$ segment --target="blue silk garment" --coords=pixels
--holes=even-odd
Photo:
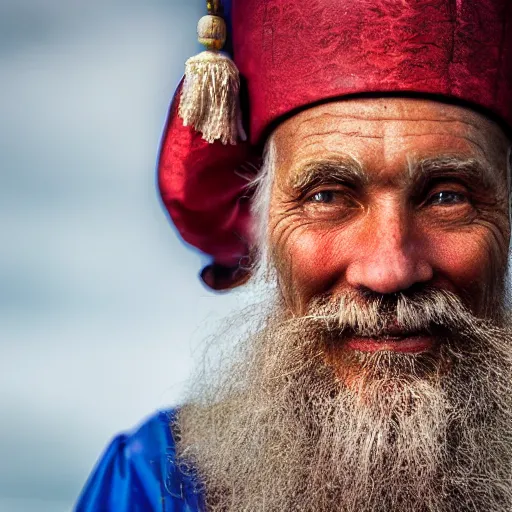
[[[193,476],[181,472],[176,463],[175,444],[170,425],[175,417],[176,409],[157,413],[131,434],[121,434],[113,440],[97,464],[83,490],[75,510],[77,512],[194,512],[203,510],[203,502],[195,484]]]

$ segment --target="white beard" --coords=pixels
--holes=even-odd
[[[345,328],[357,329],[359,333],[377,334],[383,323],[376,302],[366,305],[346,296],[340,304],[318,301],[305,318],[290,318],[279,304],[265,317],[263,325],[238,346],[237,355],[196,382],[189,404],[181,410],[175,428],[179,432],[178,449],[183,469],[197,472],[208,510],[217,511],[415,511],[508,511],[512,509],[512,331],[508,322],[500,321],[500,326],[474,318],[452,294],[434,291],[413,300],[400,299],[393,313],[403,326],[422,328],[435,322],[450,332],[435,355],[383,352],[347,355],[345,363],[350,384],[325,360],[326,345],[341,337]]]

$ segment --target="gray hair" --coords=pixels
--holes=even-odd
[[[253,231],[254,249],[257,254],[257,260],[254,274],[261,277],[268,277],[267,274],[269,266],[269,217],[273,183],[275,174],[276,160],[276,149],[273,136],[270,136],[265,146],[263,158],[263,165],[257,177],[252,181],[251,186],[255,188],[251,209],[252,216],[254,220],[253,225]]]

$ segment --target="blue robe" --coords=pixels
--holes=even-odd
[[[152,417],[133,433],[119,435],[111,443],[97,464],[83,490],[76,507],[75,512],[193,512],[203,510],[201,497],[197,492],[193,476],[181,472],[175,462],[175,443],[171,432],[170,423],[174,418],[177,410],[161,411]]]

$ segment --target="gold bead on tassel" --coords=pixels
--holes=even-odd
[[[220,52],[226,41],[227,32],[225,20],[220,16],[221,8],[219,0],[208,0],[207,5],[210,14],[200,19],[197,29],[199,42],[206,47],[205,51],[189,59],[186,64],[185,76],[179,108],[179,114],[183,121],[185,126],[194,126],[195,130],[202,133],[203,139],[211,143],[219,139],[224,144],[230,143],[235,145],[238,139],[247,140],[242,124],[239,94],[240,90],[240,83],[239,72],[233,61],[225,54]]]
[[[198,36],[198,40],[207,50],[220,51],[224,46],[226,41],[227,33],[226,23],[222,17],[214,15],[206,15],[199,20],[197,30]]]

